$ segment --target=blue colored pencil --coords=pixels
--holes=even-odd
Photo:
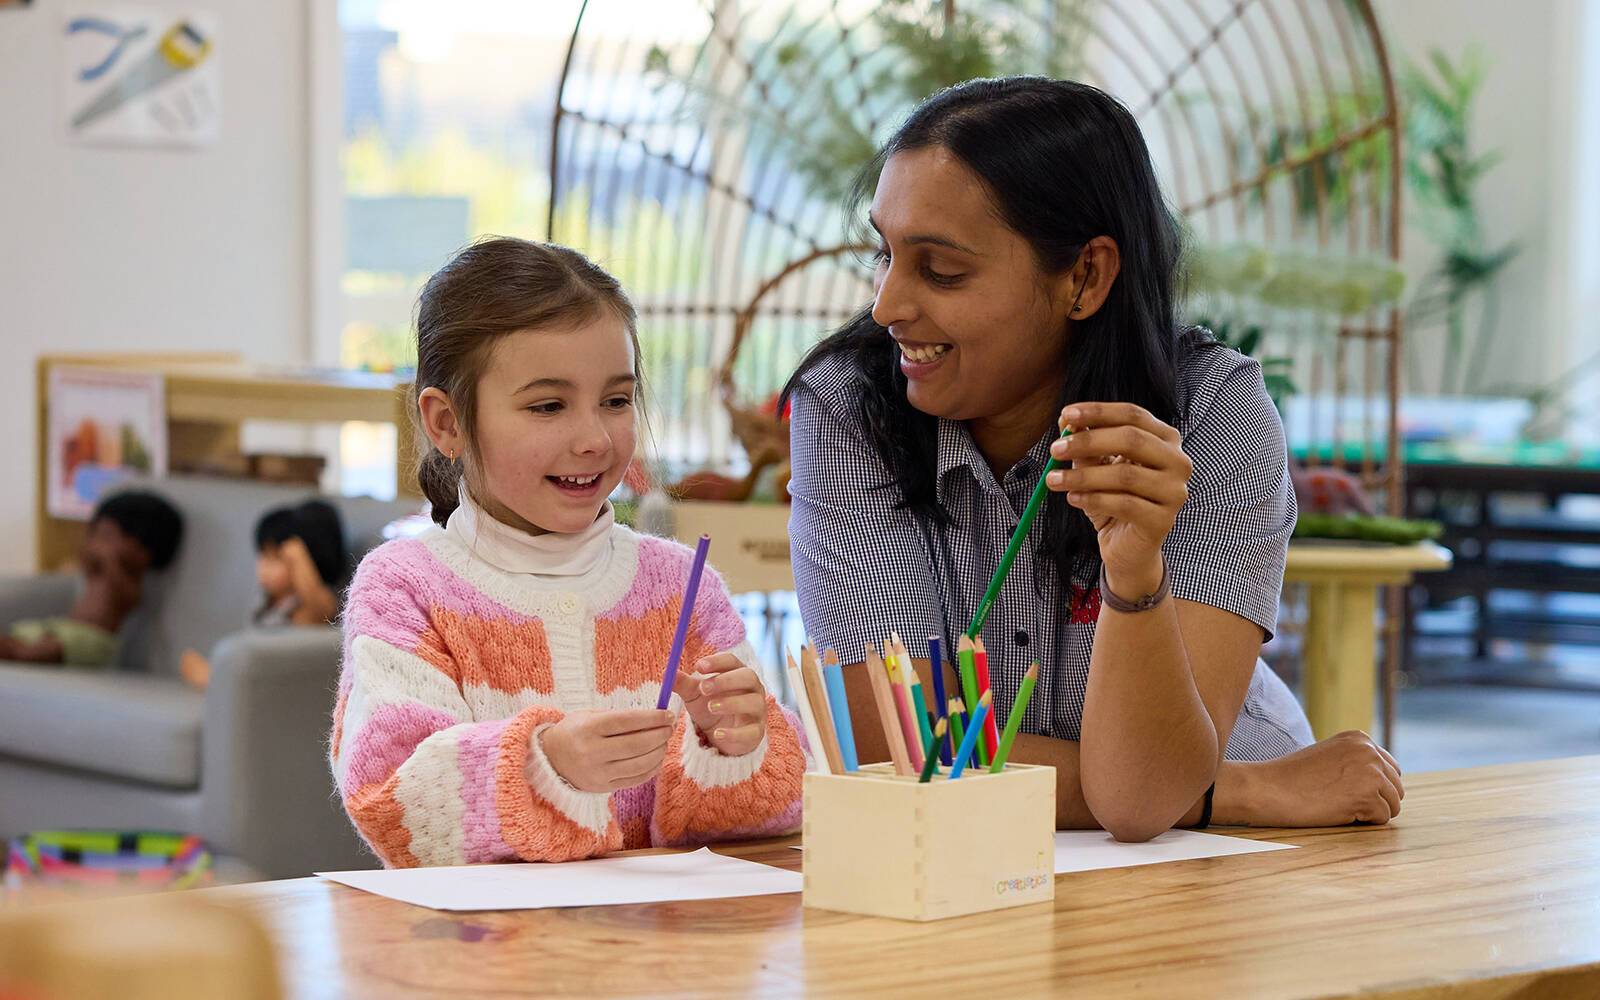
[[[942,671],[941,640],[936,636],[931,636],[928,640],[930,658],[932,666],[932,679],[934,690],[934,710],[937,718],[945,718],[947,699]],[[941,763],[948,767],[952,762],[952,741],[947,727],[946,737],[940,740],[939,751]]]
[[[830,648],[823,652],[823,675],[828,694],[829,706],[834,722],[844,768],[848,772],[859,771],[857,752],[838,654]]]
[[[685,598],[682,604],[657,705],[657,709],[666,709],[669,703],[685,645],[691,617],[698,592],[710,542],[709,535],[702,535],[697,546],[687,584]]]
[[[971,725],[967,728],[960,747],[955,756],[950,773],[950,781],[959,778],[971,757],[976,745],[977,740],[983,729],[983,723],[990,709],[992,692],[985,691],[979,701],[977,709],[972,714]]]

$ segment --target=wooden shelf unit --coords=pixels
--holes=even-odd
[[[43,355],[36,363],[36,437],[35,564],[40,571],[56,570],[74,558],[82,537],[83,523],[51,516],[47,510],[48,482],[49,379],[52,367],[107,367],[126,372],[158,375],[164,380],[170,466],[218,458],[239,452],[241,423],[247,419],[324,424],[357,421],[393,424],[396,430],[396,487],[398,496],[418,496],[413,473],[414,438],[406,404],[409,382],[393,375],[326,369],[310,369],[248,364],[231,353],[162,354]]]

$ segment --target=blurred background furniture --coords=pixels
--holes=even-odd
[[[124,629],[123,663],[101,672],[0,662],[0,837],[58,828],[155,829],[201,834],[216,852],[239,859],[263,877],[303,875],[317,868],[371,867],[375,860],[361,846],[333,793],[325,755],[342,648],[335,626],[261,630],[245,626],[260,600],[255,573],[254,523],[267,508],[304,500],[307,489],[234,480],[171,477],[141,485],[167,497],[185,516],[184,536],[174,565],[151,579],[144,607]],[[77,577],[58,573],[0,581],[0,622],[66,612]],[[416,510],[416,503],[328,497],[341,513],[353,562],[381,540],[382,526]],[[210,653],[211,684],[202,694],[178,677],[179,656],[187,647]]]
[[[407,383],[391,374],[328,369],[287,368],[245,364],[234,354],[132,354],[45,355],[37,360],[36,569],[49,572],[76,556],[83,523],[51,516],[47,508],[49,404],[49,377],[52,367],[111,367],[123,372],[158,375],[164,382],[169,464],[175,470],[240,459],[240,426],[246,420],[284,421],[310,424],[355,421],[394,424],[396,437],[395,486],[397,496],[418,496],[413,477],[413,437],[405,402]]]

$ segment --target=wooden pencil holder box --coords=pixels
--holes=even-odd
[[[927,921],[1049,901],[1054,899],[1055,772],[1052,766],[1009,764],[998,774],[970,770],[954,782],[942,774],[923,785],[914,777],[896,776],[890,764],[873,764],[847,775],[806,774],[803,789],[803,904],[808,907],[908,920]]]

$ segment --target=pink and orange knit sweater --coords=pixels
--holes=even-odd
[[[610,525],[608,556],[596,570],[574,578],[507,572],[475,555],[456,532],[440,529],[380,546],[361,563],[350,590],[344,618],[344,657],[332,729],[330,763],[344,806],[361,835],[387,866],[443,865],[508,860],[572,860],[624,849],[787,833],[798,827],[805,757],[797,726],[769,694],[766,738],[746,756],[726,757],[702,742],[676,696],[677,723],[661,771],[645,785],[608,794],[577,791],[555,772],[539,747],[537,732],[575,710],[654,706],[682,599],[692,553],[681,545]],[[720,577],[707,571],[696,602],[683,664],[727,650],[754,666],[755,658]]]

